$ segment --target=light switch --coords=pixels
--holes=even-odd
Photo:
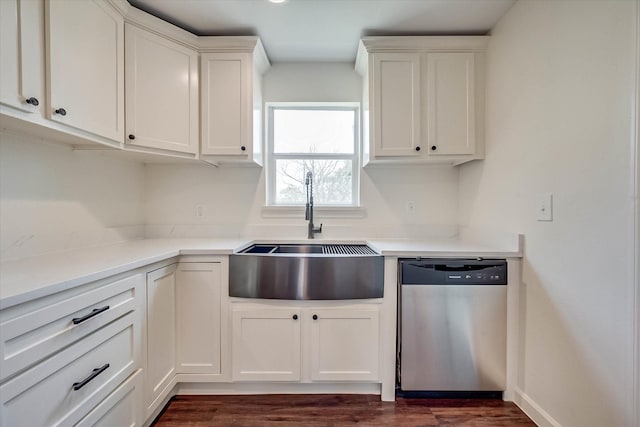
[[[538,195],[537,202],[537,221],[552,221],[553,219],[552,213],[553,209],[553,205],[552,202],[553,198],[551,193],[546,193]]]

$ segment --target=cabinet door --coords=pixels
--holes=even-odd
[[[252,89],[252,64],[251,53],[211,53],[201,55],[201,82],[202,104],[201,108],[202,144],[202,154],[211,155],[228,155],[243,156],[248,159],[252,152],[252,116],[253,112]]]
[[[196,154],[198,147],[198,53],[174,42],[128,24],[125,27],[126,50],[126,142],[131,145]]]
[[[44,68],[44,5],[42,1],[8,0],[1,0],[0,5],[0,77],[0,103],[16,108],[22,111],[40,113],[44,100],[43,76]]]
[[[367,380],[375,381],[379,379],[379,312],[377,307],[353,309],[317,309],[304,312],[305,320],[310,319],[311,323],[311,380],[316,381],[336,381]]]
[[[104,1],[98,0],[79,1],[75,0],[56,0],[46,2],[47,24],[47,85],[48,91],[47,114],[50,119],[116,141],[122,142],[124,129],[124,28],[123,17]]]
[[[234,308],[232,320],[232,368],[234,381],[300,381],[300,312],[295,309],[250,309]]]
[[[175,376],[176,354],[176,340],[175,325],[176,321],[175,300],[176,264],[175,264],[147,273],[147,362],[146,385],[146,404],[148,409],[161,394],[165,388],[171,384]]]
[[[179,263],[177,273],[177,373],[195,373],[220,374],[221,338],[221,263]]]
[[[421,126],[421,80],[420,76],[421,62],[420,54],[414,53],[376,53],[371,55],[370,83],[371,89],[370,106],[373,116],[372,128],[371,132],[373,157],[398,156],[415,156],[420,154]]]
[[[427,112],[428,146],[430,155],[458,155],[473,154],[475,150],[475,76],[474,53],[428,53],[427,58]]]

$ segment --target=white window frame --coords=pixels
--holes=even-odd
[[[352,160],[352,204],[321,204],[315,203],[316,207],[336,209],[350,209],[360,207],[360,104],[356,102],[319,102],[315,103],[305,102],[265,102],[266,126],[265,181],[266,189],[266,207],[302,207],[304,204],[276,204],[276,184],[275,186],[276,170],[275,165],[277,159],[338,160]],[[274,149],[273,114],[275,109],[312,110],[339,110],[354,111],[354,149],[352,154],[319,154],[309,153],[275,154]]]

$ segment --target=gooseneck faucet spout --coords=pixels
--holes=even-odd
[[[315,227],[313,221],[313,175],[310,170],[306,175],[305,185],[306,187],[306,196],[307,196],[305,212],[305,220],[309,221],[308,226],[308,239],[314,239],[315,233],[322,233],[322,223],[319,227]]]

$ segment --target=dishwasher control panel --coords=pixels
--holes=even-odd
[[[505,260],[493,259],[463,259],[444,258],[440,259],[399,259],[400,284],[405,285],[453,285],[457,284],[466,285],[507,285],[507,264]]]

